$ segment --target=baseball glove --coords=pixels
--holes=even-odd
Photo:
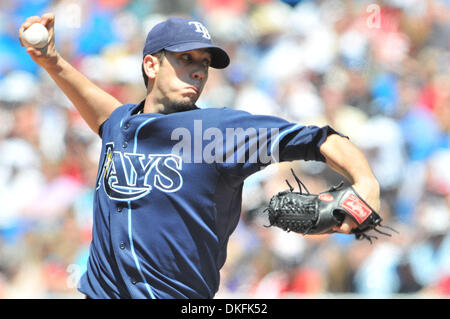
[[[311,194],[308,190],[291,169],[291,171],[298,184],[300,192],[294,192],[294,188],[286,181],[290,189],[279,193],[272,197],[268,206],[264,211],[268,213],[268,217],[270,224],[265,227],[275,226],[289,232],[290,231],[303,234],[320,234],[333,233],[332,227],[336,226],[340,226],[344,220],[346,215],[350,216],[358,226],[350,232],[358,239],[368,239],[372,244],[372,239],[378,239],[375,235],[368,235],[368,231],[373,230],[384,235],[390,236],[392,235],[381,231],[377,227],[384,227],[396,231],[390,227],[381,225],[382,219],[357,193],[351,186],[347,187],[343,187],[343,182],[336,186],[331,187],[328,191],[323,192],[319,194]],[[307,191],[306,195],[302,190],[302,186]]]

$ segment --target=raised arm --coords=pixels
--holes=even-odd
[[[321,146],[320,150],[326,160],[328,166],[345,177],[351,182],[353,187],[358,193],[375,211],[379,212],[380,206],[380,193],[379,184],[371,169],[367,160],[362,152],[346,138],[340,136],[336,134],[331,134]],[[337,231],[341,232],[348,233],[357,225],[347,217],[346,221],[342,225]]]
[[[123,104],[115,98],[103,90],[92,82],[77,70],[57,52],[55,44],[54,26],[55,16],[51,13],[47,13],[40,17],[36,16],[30,17],[23,23],[19,31],[19,35],[32,24],[38,22],[44,25],[49,30],[49,42],[46,48],[39,50],[28,46],[26,50],[34,61],[39,65],[45,69],[55,82],[77,109],[83,118],[94,132],[98,133],[99,127],[110,115],[114,109]]]

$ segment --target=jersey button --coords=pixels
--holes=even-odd
[[[117,208],[117,212],[120,212],[118,213],[122,212],[123,207],[122,206],[118,206]]]
[[[122,146],[124,147],[122,148],[127,148],[128,144],[127,142],[124,142]]]
[[[136,285],[137,281],[135,278],[131,278],[131,283],[134,285]]]
[[[119,249],[123,249],[121,250],[125,249],[125,243],[123,242],[121,242],[119,247],[121,248]]]
[[[124,129],[128,129],[130,126],[129,122],[128,124],[127,122],[124,126]]]

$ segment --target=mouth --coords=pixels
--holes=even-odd
[[[188,91],[190,91],[196,94],[200,93],[199,92],[199,88],[194,86],[189,86],[185,89]]]

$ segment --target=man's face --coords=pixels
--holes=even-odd
[[[165,51],[165,57],[160,64],[158,72],[156,76],[153,88],[155,95],[156,102],[163,104],[167,112],[174,112],[188,110],[193,108],[201,93],[208,77],[208,72],[211,61],[211,54],[206,50],[200,49],[178,53]]]

